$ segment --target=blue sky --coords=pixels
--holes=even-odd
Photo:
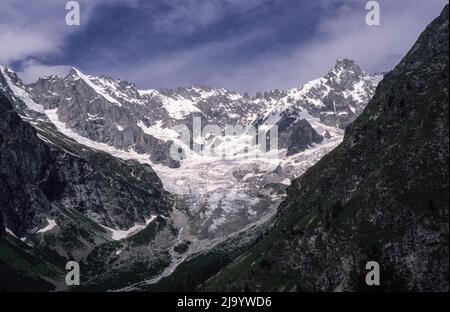
[[[55,74],[63,75],[69,66],[74,66],[89,74],[104,74],[134,82],[141,88],[161,88],[202,84],[224,87],[243,92],[253,92],[281,88],[291,88],[322,75],[334,65],[336,59],[345,57],[355,59],[365,71],[373,72],[389,70],[401,59],[428,23],[438,15],[447,1],[443,0],[380,0],[381,26],[369,26],[365,25],[365,0],[319,0],[315,1],[281,0],[80,0],[81,14],[81,26],[70,27],[65,24],[65,0],[26,1],[22,0],[1,0],[0,5],[0,63],[13,67],[26,82],[33,81],[40,75]]]

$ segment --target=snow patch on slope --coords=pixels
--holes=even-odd
[[[67,127],[65,123],[60,121],[57,114],[57,109],[52,109],[50,110],[45,110],[44,112],[51,122],[54,124],[58,131],[74,140],[79,143],[91,148],[94,149],[106,152],[114,156],[125,160],[129,159],[133,159],[137,160],[142,163],[148,164],[152,166],[156,166],[149,160],[149,154],[139,154],[131,150],[129,151],[120,150],[112,146],[108,145],[104,143],[100,143],[82,136],[77,133],[73,130]]]
[[[18,98],[24,102],[28,108],[34,111],[42,113],[44,109],[42,105],[37,104],[26,91],[19,87],[14,84],[11,80],[8,74],[8,70],[5,67],[1,66],[0,70],[3,75],[4,76],[8,86],[11,90],[13,92],[14,96]]]
[[[179,136],[177,131],[174,130],[169,128],[163,128],[162,125],[162,121],[160,120],[155,123],[157,124],[147,127],[146,127],[144,123],[141,121],[137,124],[143,131],[145,133],[164,141],[175,140]]]
[[[13,231],[8,228],[5,228],[5,231],[12,236],[18,239],[18,238],[13,232]]]
[[[112,238],[114,240],[121,240],[131,236],[141,231],[147,227],[147,226],[157,217],[152,215],[149,219],[147,219],[146,218],[145,225],[139,224],[136,223],[135,225],[127,230],[119,230],[111,228],[101,225],[101,226],[111,232]]]
[[[49,224],[45,227],[37,231],[36,233],[43,233],[47,232],[51,230],[56,226],[57,226],[57,224],[55,220],[53,219],[46,218],[46,219],[48,223]]]
[[[170,116],[171,118],[179,120],[184,118],[189,115],[193,113],[202,113],[194,104],[194,102],[181,96],[177,96],[175,97],[161,97],[162,102],[163,106]]]
[[[80,71],[79,70],[74,68],[74,69],[79,77],[91,88],[97,93],[103,97],[109,102],[119,106],[122,106],[122,104],[108,94],[105,90],[103,86],[95,84],[90,79],[95,80],[89,76],[85,75]]]

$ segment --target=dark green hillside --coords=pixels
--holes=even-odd
[[[207,283],[206,290],[300,291],[367,290],[403,290],[426,291],[448,290],[449,248],[448,162],[449,158],[449,89],[448,4],[442,14],[430,24],[404,59],[379,85],[375,95],[363,113],[347,130],[343,143],[290,186],[287,200],[280,206],[275,228],[266,238]],[[381,285],[376,288],[365,286],[365,264],[373,259],[381,264]]]

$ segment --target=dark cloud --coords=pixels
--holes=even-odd
[[[206,84],[250,92],[278,88],[290,88],[321,75],[332,66],[337,58],[353,58],[366,70],[371,72],[389,70],[401,59],[428,23],[438,14],[447,1],[443,0],[420,1],[416,0],[379,1],[381,8],[381,25],[369,27],[365,23],[365,1],[351,0],[308,1],[288,0],[156,0],[150,1],[108,0],[79,1],[82,8],[82,26],[70,27],[64,25],[64,1],[54,0],[29,1],[3,0],[0,4],[0,39],[2,46],[0,53],[0,63],[8,65],[13,64],[28,81],[41,74],[62,73],[67,69],[62,65],[74,65],[91,74],[103,73],[135,82],[142,88],[172,87],[181,85]]]

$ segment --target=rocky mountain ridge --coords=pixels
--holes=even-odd
[[[48,110],[54,110],[58,120],[83,137],[127,151],[133,150],[141,154],[149,154],[152,162],[175,167],[180,165],[167,154],[172,141],[176,140],[178,134],[172,129],[179,124],[187,125],[191,129],[192,117],[199,116],[204,124],[213,124],[223,128],[227,125],[238,125],[246,127],[252,124],[260,124],[275,114],[280,114],[282,110],[294,107],[306,112],[326,125],[343,129],[361,112],[365,104],[372,95],[381,76],[364,74],[354,61],[345,59],[337,61],[335,68],[325,76],[292,90],[267,92],[252,98],[223,89],[204,87],[196,87],[160,90],[138,90],[134,84],[124,81],[102,76],[98,77],[86,75],[77,69],[72,69],[66,77],[49,76],[29,85],[24,85],[13,71],[3,67],[0,79],[2,86],[13,101],[19,99],[16,108],[21,115],[39,115]]]
[[[448,43],[449,5],[426,29],[404,58],[380,83],[374,96],[364,111],[347,129],[343,142],[300,177],[292,182],[286,199],[279,207],[273,229],[257,244],[203,286],[205,290],[296,291],[448,291],[449,287],[449,189],[449,48]],[[368,261],[377,261],[380,266],[381,286],[368,286],[365,281]]]

